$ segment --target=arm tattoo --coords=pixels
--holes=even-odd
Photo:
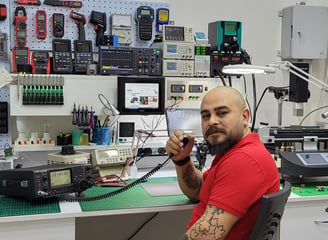
[[[194,173],[195,169],[194,169],[193,165],[188,165],[185,169],[183,173],[183,174],[182,178],[188,187],[192,189],[198,189],[200,187],[201,183],[201,179]]]
[[[224,210],[221,209],[210,205],[208,205],[204,213],[200,219],[191,227],[189,234],[189,239],[193,240],[200,239],[211,239],[222,240],[226,236],[226,232],[227,232],[224,226],[225,225],[220,224],[219,220],[222,215],[224,214]]]

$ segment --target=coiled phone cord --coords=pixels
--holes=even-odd
[[[114,191],[110,192],[100,195],[96,196],[84,197],[67,195],[63,195],[59,196],[59,199],[62,199],[71,202],[75,202],[94,201],[101,200],[107,198],[109,198],[124,192],[144,182],[151,176],[161,169],[161,168],[167,164],[167,162],[171,159],[170,155],[163,163],[159,163],[158,165],[143,176],[130,184]]]

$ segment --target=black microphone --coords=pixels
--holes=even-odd
[[[187,145],[189,141],[190,140],[186,137],[185,136],[182,140],[183,144],[183,147]],[[172,152],[169,157],[170,158],[172,158],[174,155]]]

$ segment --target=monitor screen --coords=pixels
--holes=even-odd
[[[118,109],[121,114],[132,115],[164,114],[165,83],[165,77],[124,77],[122,76],[118,78],[117,87],[118,85]]]
[[[201,118],[200,109],[173,108],[173,109],[168,108],[165,112],[167,124],[168,134],[171,135],[174,131],[175,130],[181,130],[183,134],[188,134],[192,135],[196,137],[202,137]]]

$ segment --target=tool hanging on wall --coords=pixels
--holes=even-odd
[[[0,21],[4,21],[7,17],[7,9],[5,4],[0,4]]]
[[[45,10],[37,10],[36,13],[36,38],[44,40],[47,36],[47,15]]]
[[[52,18],[53,33],[55,38],[62,38],[64,36],[65,28],[65,18],[64,14],[60,13],[53,13]]]
[[[18,0],[14,2],[18,3],[16,4],[23,5],[34,5],[39,6],[41,5],[41,1],[39,0]]]
[[[103,36],[107,26],[106,21],[106,12],[91,11],[90,23],[95,24],[94,29],[96,32],[96,46],[99,46],[101,42],[101,40]]]
[[[15,10],[14,20],[13,24],[15,25],[16,39],[16,45],[20,47],[24,47],[26,44],[27,40],[27,27],[26,20],[27,22],[26,12],[25,8],[22,6],[17,6]]]
[[[76,12],[72,10],[70,13],[70,18],[74,20],[78,27],[78,39],[81,40],[85,40],[85,30],[84,26],[86,23],[86,16],[77,12]]]
[[[44,5],[59,6],[73,8],[81,8],[83,4],[82,5],[82,1],[78,1],[62,0],[46,0],[42,3],[46,4]]]

